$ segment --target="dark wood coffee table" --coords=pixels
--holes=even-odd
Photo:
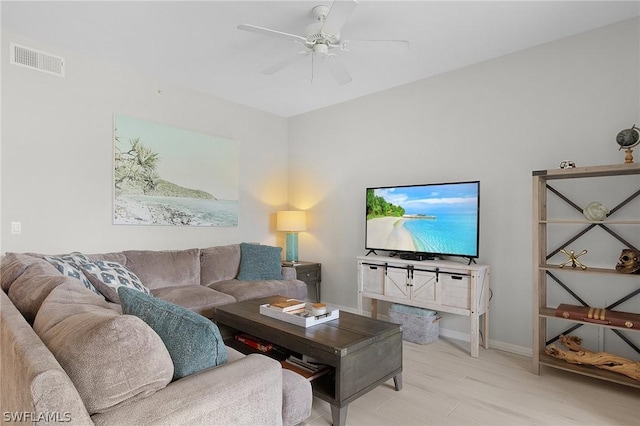
[[[214,319],[217,323],[268,341],[294,352],[312,357],[319,362],[333,367],[333,371],[312,381],[313,392],[315,396],[330,403],[331,407],[333,424],[341,426],[345,424],[348,404],[391,378],[398,392],[402,386],[402,331],[399,325],[341,311],[338,319],[307,328],[294,325],[259,313],[259,305],[267,303],[274,303],[285,298],[278,296],[220,306],[216,308]],[[224,332],[229,339],[229,345],[238,348],[232,341],[233,337]]]

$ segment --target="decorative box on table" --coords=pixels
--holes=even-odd
[[[271,308],[269,304],[260,305],[260,313],[298,326],[305,327],[305,328],[331,321],[339,318],[339,310],[335,309],[327,308],[327,312],[325,314],[313,316],[305,313],[304,309],[300,311],[286,312]]]

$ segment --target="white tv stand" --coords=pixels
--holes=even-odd
[[[435,260],[416,261],[382,256],[358,256],[357,260],[358,264],[358,312],[363,314],[363,298],[371,298],[371,317],[377,319],[378,309],[378,300],[436,310],[470,317],[471,357],[478,357],[481,333],[483,333],[483,347],[489,349],[489,300],[490,294],[489,281],[490,269],[489,265],[465,264],[451,261]]]

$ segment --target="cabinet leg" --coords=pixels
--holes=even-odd
[[[348,406],[346,405],[342,407],[338,407],[334,405],[331,405],[332,422],[333,426],[344,426],[346,423],[346,419]]]
[[[378,300],[376,299],[372,299],[371,302],[371,318],[376,319],[377,319],[378,309]]]
[[[483,341],[484,347],[485,349],[489,349],[489,314],[488,309],[483,315]]]
[[[477,312],[472,312],[470,320],[471,324],[470,336],[471,356],[474,357],[479,357],[479,341],[480,331],[479,327],[480,323],[479,318]]]

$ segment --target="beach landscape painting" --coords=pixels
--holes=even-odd
[[[223,138],[116,114],[114,118],[114,183],[113,223],[121,225],[161,225],[234,227],[238,225],[239,187],[239,148],[237,142]]]
[[[478,244],[479,184],[475,182],[461,183],[371,188],[367,188],[366,248],[402,252],[419,252],[424,253],[477,255]]]

